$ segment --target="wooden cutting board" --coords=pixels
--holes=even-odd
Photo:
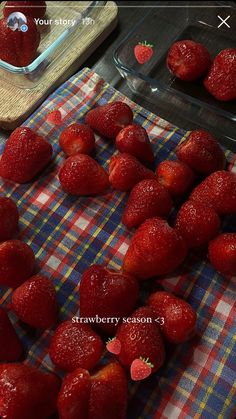
[[[43,101],[52,91],[66,80],[79,69],[79,68],[96,49],[108,36],[116,26],[118,19],[118,8],[115,2],[108,1],[103,8],[99,8],[99,13],[96,12],[93,24],[82,30],[81,35],[70,44],[58,60],[55,60],[47,70],[47,74],[43,81],[39,83],[36,87],[29,89],[20,88],[7,81],[0,75],[0,127],[7,130],[13,130],[22,123]],[[81,4],[81,7],[85,7],[87,2],[75,2],[49,2],[55,5],[58,3],[65,5],[62,12],[62,7],[53,9],[54,19],[58,16],[68,17],[68,4],[72,9],[76,5]],[[51,35],[54,39],[58,36],[56,26]],[[48,43],[48,36],[41,42]]]

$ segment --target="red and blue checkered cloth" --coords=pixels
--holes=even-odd
[[[20,209],[20,238],[31,246],[36,256],[38,265],[37,269],[52,279],[57,290],[60,307],[60,321],[65,320],[77,314],[79,309],[79,284],[82,272],[93,263],[106,264],[115,269],[120,269],[131,235],[121,223],[121,217],[127,198],[127,194],[112,190],[105,196],[79,198],[66,195],[60,187],[57,175],[59,167],[65,158],[58,144],[58,137],[64,126],[77,121],[82,122],[87,111],[96,105],[101,105],[113,100],[123,100],[133,108],[135,122],[140,124],[147,130],[153,145],[157,163],[167,158],[175,158],[175,147],[187,135],[185,131],[174,126],[129,100],[105,82],[90,70],[85,68],[55,91],[24,124],[28,126],[47,138],[54,148],[54,161],[33,184],[19,185],[1,181],[0,186],[1,194],[11,196]],[[235,417],[236,409],[235,380],[236,376],[235,341],[236,337],[235,316],[235,278],[225,278],[217,273],[204,257],[191,253],[180,270],[160,281],[164,288],[186,299],[198,313],[198,335],[189,342],[170,349],[165,364],[158,373],[141,382],[130,384],[129,419],[172,418],[229,419]],[[11,312],[11,318],[24,344],[27,355],[27,362],[54,370],[48,355],[48,345],[53,331],[35,332],[35,336],[23,327]],[[113,144],[97,136],[96,149],[96,159],[106,168],[115,148]],[[59,127],[54,127],[46,120],[47,114],[54,108],[59,108],[64,116],[66,123]],[[10,298],[11,290],[1,289],[1,305],[6,306]],[[235,220],[229,218],[224,221],[224,231],[235,231]],[[231,152],[226,152],[228,161],[233,159]]]

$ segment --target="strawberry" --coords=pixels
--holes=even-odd
[[[154,156],[150,141],[148,135],[146,131],[142,126],[133,124],[127,126],[121,130],[118,134],[116,138],[116,146],[118,150],[122,153],[128,153],[132,155],[142,162],[145,163],[154,163]]]
[[[1,341],[0,350],[0,362],[6,361],[9,362],[18,360],[21,356],[23,352],[23,348],[21,343],[6,312],[0,307],[0,343]]]
[[[145,42],[139,42],[134,48],[134,53],[135,57],[139,64],[143,64],[149,61],[153,55],[154,51],[153,50],[153,46],[152,44],[148,44],[145,40]]]
[[[166,221],[158,217],[154,217],[147,220],[137,229],[132,238],[127,252],[124,259],[123,266],[124,270],[140,279],[145,279],[159,275],[163,275],[173,271],[182,263],[186,256],[187,252],[185,242],[179,234],[178,231],[170,227]]]
[[[18,240],[8,240],[8,241],[0,243],[0,285],[9,286],[7,287],[15,288],[22,284],[26,280],[32,275],[34,269],[35,261],[35,257],[33,252],[30,247],[26,244]]]
[[[211,64],[211,60],[210,55],[207,49],[204,45],[195,42],[191,40],[182,40],[174,43],[170,48],[168,52],[167,59],[167,66],[170,71],[178,78],[185,81],[193,81],[198,79],[204,75],[208,70]]]
[[[116,101],[105,105],[99,106],[89,111],[86,115],[85,121],[90,127],[96,131],[101,135],[110,139],[115,139],[120,130],[126,126],[132,123],[133,119],[133,114],[131,108],[125,103],[120,101]]]
[[[56,293],[52,282],[47,278],[39,274],[32,277],[25,282],[13,292],[11,302],[11,308],[23,322],[35,328],[46,329],[53,325],[57,319],[57,308]]]
[[[57,396],[60,388],[60,381],[58,377],[51,373],[41,371],[34,367],[24,364],[17,363],[13,364],[0,364],[0,417],[6,419],[46,419],[56,411]]]
[[[125,419],[127,406],[127,379],[125,373],[122,368],[118,363],[113,362],[102,367],[91,376],[86,370],[80,368],[67,375],[62,384],[58,399],[58,411],[61,419],[95,419]]]
[[[92,369],[102,356],[103,348],[103,343],[99,336],[94,332],[88,324],[80,323],[74,323],[69,319],[58,326],[51,341],[49,349],[50,358],[55,365],[60,368],[67,371],[72,371],[77,368]]]
[[[161,367],[164,361],[165,355],[165,351],[161,335],[153,313],[148,307],[140,307],[130,316],[129,321],[125,322],[120,325],[116,335],[116,337],[121,343],[121,351],[118,357],[119,362],[126,367],[130,368],[133,362],[141,357],[144,358],[148,358],[153,366],[150,373],[153,373]]]
[[[64,129],[61,134],[59,138],[59,143],[61,147],[65,154],[69,156],[79,154],[77,153],[84,154],[90,154],[94,150],[95,146],[95,139],[94,134],[90,127],[82,124],[74,123]]]
[[[208,132],[204,130],[196,130],[191,132],[187,139],[180,144],[176,149],[176,153],[179,159],[183,162],[187,164],[195,171],[201,174],[208,175],[218,170],[224,169],[226,161],[224,153],[220,146],[213,136]]]
[[[215,58],[213,62],[209,72],[204,81],[204,85],[208,92],[218,100],[223,101],[230,101],[236,99],[236,48],[229,48],[220,52]]]
[[[169,292],[162,291],[158,291],[151,295],[148,300],[148,305],[154,312],[157,317],[163,317],[164,321],[163,324],[160,324],[161,331],[167,340],[172,343],[180,343],[184,342],[193,336],[195,329],[197,317],[196,313],[192,307],[188,303],[182,299],[177,297]]]
[[[106,346],[107,351],[113,354],[118,355],[120,354],[121,350],[121,344],[119,340],[115,337],[113,338],[111,338],[107,341]]]
[[[109,180],[112,186],[116,189],[122,191],[128,191],[132,189],[135,185],[137,183],[144,179],[155,179],[155,174],[144,166],[133,156],[127,153],[120,153],[122,154],[115,155],[111,158],[109,166]]]
[[[175,227],[179,232],[185,241],[189,248],[193,248],[201,246],[209,242],[212,238],[216,236],[220,228],[220,219],[214,209],[201,202],[187,201],[182,205],[177,215],[175,223]]]
[[[77,154],[77,155],[68,157],[65,161],[60,170],[59,175],[59,180],[64,191],[70,194],[80,196],[103,194],[108,189],[109,185],[109,181],[107,172],[92,158],[90,156],[83,154]]]
[[[135,185],[131,192],[126,206],[123,214],[122,219],[123,224],[130,228],[136,227],[147,219],[155,216],[166,217],[169,213],[172,207],[172,200],[168,191],[158,182],[154,179],[145,179]]]
[[[208,250],[208,256],[213,267],[219,272],[228,275],[232,275],[230,276],[236,275],[236,233],[225,233],[221,234],[210,242]]]
[[[62,115],[60,110],[59,109],[55,109],[50,112],[49,113],[46,118],[49,123],[56,126],[60,126],[62,123]]]
[[[197,201],[213,207],[218,214],[232,214],[236,213],[236,174],[232,172],[229,172],[221,170],[213,173],[201,182],[193,191],[190,196],[190,200]]]
[[[163,160],[159,165],[156,171],[157,179],[169,192],[173,197],[184,195],[187,191],[192,185],[195,177],[193,171],[184,163],[179,161]]]
[[[139,295],[139,287],[136,279],[129,275],[111,270],[99,265],[93,265],[83,273],[80,283],[80,315],[83,317],[96,317],[96,315],[102,318],[118,318],[129,315],[136,305]],[[114,334],[116,330],[117,326],[114,321],[113,323],[108,322],[106,323],[99,323],[95,324],[96,328],[100,331],[107,333]]]
[[[153,366],[154,365],[149,362],[148,358],[146,359],[145,359],[141,357],[139,358],[134,360],[131,365],[130,371],[131,379],[135,381],[139,381],[144,379],[151,375]]]
[[[0,227],[0,241],[4,241],[10,239],[15,235],[18,230],[19,215],[18,210],[16,205],[11,198],[4,197],[0,197],[0,218],[1,222]]]
[[[41,18],[45,15],[46,9],[46,2],[44,1],[7,1],[4,7],[3,12],[4,16],[7,17],[11,14],[15,12],[20,12],[24,14],[25,16],[35,18]]]
[[[34,131],[27,127],[19,127],[13,131],[6,143],[0,162],[0,176],[17,183],[26,183],[32,180],[38,173],[42,171],[52,158],[52,146],[42,137],[37,135]]]
[[[38,31],[35,23],[32,18],[27,18],[27,24],[28,28],[27,32],[23,32],[19,30],[14,31],[7,26],[7,18],[0,19],[0,43],[1,47],[0,52],[0,59],[14,66],[21,67],[27,66],[36,58],[36,54],[40,41],[40,35]]]

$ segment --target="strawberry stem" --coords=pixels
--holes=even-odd
[[[152,44],[150,44],[146,41],[142,42],[138,42],[138,44],[144,46],[152,48],[155,46]]]
[[[154,368],[154,366],[149,360],[149,358],[140,357],[140,361],[141,360],[147,365],[151,368]]]

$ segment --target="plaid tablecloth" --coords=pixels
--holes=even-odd
[[[127,194],[111,190],[107,195],[93,198],[78,198],[66,195],[60,187],[57,175],[59,166],[65,158],[58,144],[58,137],[64,126],[76,121],[82,122],[87,111],[96,105],[101,105],[114,100],[124,100],[133,108],[135,122],[143,125],[148,132],[154,147],[157,163],[166,158],[175,158],[174,149],[187,133],[183,130],[179,129],[132,102],[110,86],[90,70],[85,68],[55,91],[25,123],[49,140],[54,149],[54,161],[34,183],[20,186],[1,181],[0,186],[1,193],[13,198],[20,210],[20,238],[31,246],[37,258],[38,269],[52,279],[57,290],[60,307],[60,320],[65,320],[77,314],[79,309],[79,285],[81,274],[92,263],[108,264],[110,268],[120,269],[131,236],[121,223],[121,215],[127,199]],[[130,385],[129,419],[170,418],[209,418],[230,419],[236,415],[235,403],[236,399],[235,390],[236,366],[235,353],[235,281],[217,274],[211,265],[199,255],[190,254],[180,271],[161,281],[162,286],[188,300],[198,313],[198,334],[194,339],[187,343],[169,349],[166,362],[159,372],[145,381]],[[53,331],[49,329],[43,333],[29,331],[21,325],[15,316],[11,312],[11,317],[24,344],[28,362],[54,370],[46,351]],[[116,150],[112,144],[97,136],[96,159],[107,169],[109,159]],[[47,113],[54,108],[59,108],[64,115],[65,123],[60,127],[53,127],[46,119]],[[224,231],[235,231],[235,221],[232,218],[224,221]],[[1,304],[7,306],[11,291],[1,289]],[[234,157],[227,152],[228,161]]]

